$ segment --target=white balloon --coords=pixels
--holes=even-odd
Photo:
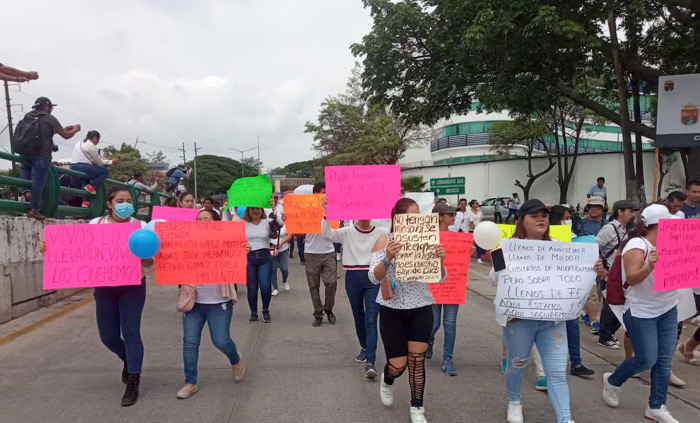
[[[475,243],[481,248],[485,250],[492,250],[501,242],[501,232],[499,227],[494,223],[490,221],[483,221],[476,226],[473,233]]]

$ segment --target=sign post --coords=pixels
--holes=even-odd
[[[430,178],[430,190],[438,195],[456,195],[465,194],[466,177],[451,177],[449,178]]]

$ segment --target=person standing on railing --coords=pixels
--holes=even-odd
[[[102,158],[99,154],[97,147],[101,137],[98,131],[92,130],[87,133],[85,140],[79,140],[74,147],[71,160],[70,169],[84,173],[91,177],[91,180],[83,186],[84,190],[94,195],[96,194],[96,187],[102,185],[109,175],[109,171],[106,166],[118,163],[118,159],[111,160]],[[82,207],[89,207],[89,197],[83,197]]]
[[[82,129],[79,124],[69,126],[64,128],[55,117],[50,114],[55,106],[47,97],[39,97],[32,106],[33,110],[25,115],[24,119],[19,122],[16,133],[16,138],[20,138],[23,129],[30,133],[34,121],[38,122],[38,131],[36,138],[31,140],[32,148],[20,154],[24,159],[21,168],[21,178],[32,181],[32,194],[27,216],[42,221],[46,218],[41,212],[42,196],[51,167],[51,160],[54,147],[53,140],[53,135],[58,134],[65,139],[70,139]],[[15,142],[22,141],[16,139]]]

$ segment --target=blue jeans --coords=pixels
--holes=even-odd
[[[566,326],[563,321],[555,325],[555,322],[530,320],[515,320],[507,323],[503,330],[507,348],[507,366],[505,374],[506,386],[508,393],[509,401],[521,401],[520,391],[524,370],[529,360],[533,344],[535,343],[540,354],[547,379],[548,394],[556,415],[558,423],[567,423],[571,420],[569,392],[566,377],[568,347],[567,349]]]
[[[299,258],[301,263],[305,263],[304,249],[305,245],[305,236],[300,236],[296,238],[296,239]]]
[[[183,313],[183,353],[185,380],[185,384],[197,384],[197,368],[201,335],[205,323],[207,321],[212,342],[214,346],[227,356],[231,365],[235,365],[241,360],[235,344],[230,335],[230,329],[233,312],[233,301],[229,301],[217,304],[205,304],[195,303],[191,311]]]
[[[456,322],[459,306],[451,304],[447,305],[441,305],[435,304],[432,306],[433,310],[433,325],[429,344],[432,344],[443,320],[444,334],[443,360],[452,360],[453,358],[454,347],[456,338]]]
[[[637,318],[632,316],[629,310],[622,317],[634,350],[634,356],[624,361],[609,378],[609,383],[614,386],[620,387],[633,375],[651,368],[651,380],[650,395],[648,404],[650,408],[657,409],[666,404],[668,388],[671,370],[671,364],[675,349],[678,332],[677,313],[677,307],[655,318]]]
[[[283,283],[286,283],[288,278],[289,273],[289,269],[288,267],[290,250],[285,250],[287,251],[280,252],[277,257],[272,257],[272,263],[271,278],[272,290],[278,290],[277,276],[277,272],[278,268],[281,270]]]
[[[570,361],[572,366],[576,367],[582,364],[580,349],[580,334],[579,319],[566,321],[566,325],[568,348]]]
[[[70,169],[73,170],[85,173],[91,177],[89,184],[94,187],[102,185],[109,175],[109,171],[106,167],[97,165],[93,165],[84,163],[74,163],[70,165]],[[89,201],[89,197],[83,197],[83,201]],[[87,184],[83,183],[83,187]]]
[[[128,372],[132,374],[141,374],[144,355],[144,348],[140,333],[141,318],[146,298],[145,277],[141,285],[135,286],[105,287],[98,287],[94,289],[94,294],[97,325],[100,338],[103,344],[123,361],[127,362]]]
[[[20,175],[23,180],[32,180],[31,197],[29,206],[31,210],[37,211],[37,212],[41,210],[42,200],[43,193],[51,167],[51,159],[38,156],[22,156],[25,160],[20,169]]]
[[[508,208],[509,212],[505,220],[505,224],[506,223],[510,220],[511,216],[513,217],[514,221],[517,214],[517,209],[512,209]]]
[[[378,318],[378,304],[375,302],[381,285],[372,284],[369,278],[367,269],[362,270],[347,270],[345,277],[345,286],[352,311],[355,325],[356,332],[361,348],[366,349],[368,363],[375,363],[378,338],[377,322]]]
[[[271,301],[271,283],[272,257],[268,249],[251,251],[248,255],[247,262],[247,295],[251,313],[257,313],[258,293],[259,288],[262,299],[263,310],[269,310],[269,306]]]

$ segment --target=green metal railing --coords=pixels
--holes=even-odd
[[[117,185],[126,187],[131,194],[136,212],[135,218],[146,221],[151,219],[153,205],[161,205],[161,199],[177,200],[172,196],[156,192],[148,193],[123,182],[107,179],[103,185],[95,187],[96,193],[92,194],[84,190],[60,186],[59,176],[65,174],[75,176],[84,181],[89,181],[91,177],[84,173],[52,165],[47,180],[42,196],[42,213],[48,217],[75,217],[89,219],[104,215],[105,211],[106,190],[105,185]],[[28,212],[29,204],[23,201],[0,199],[0,214],[18,215]],[[4,186],[31,189],[32,181],[13,177],[0,175],[0,186]],[[61,197],[69,195],[90,198],[90,206],[85,208],[61,205]],[[25,159],[21,156],[0,152],[0,159],[22,164]],[[140,193],[150,194],[150,202],[140,201]],[[145,214],[138,211],[146,207],[149,211]]]

